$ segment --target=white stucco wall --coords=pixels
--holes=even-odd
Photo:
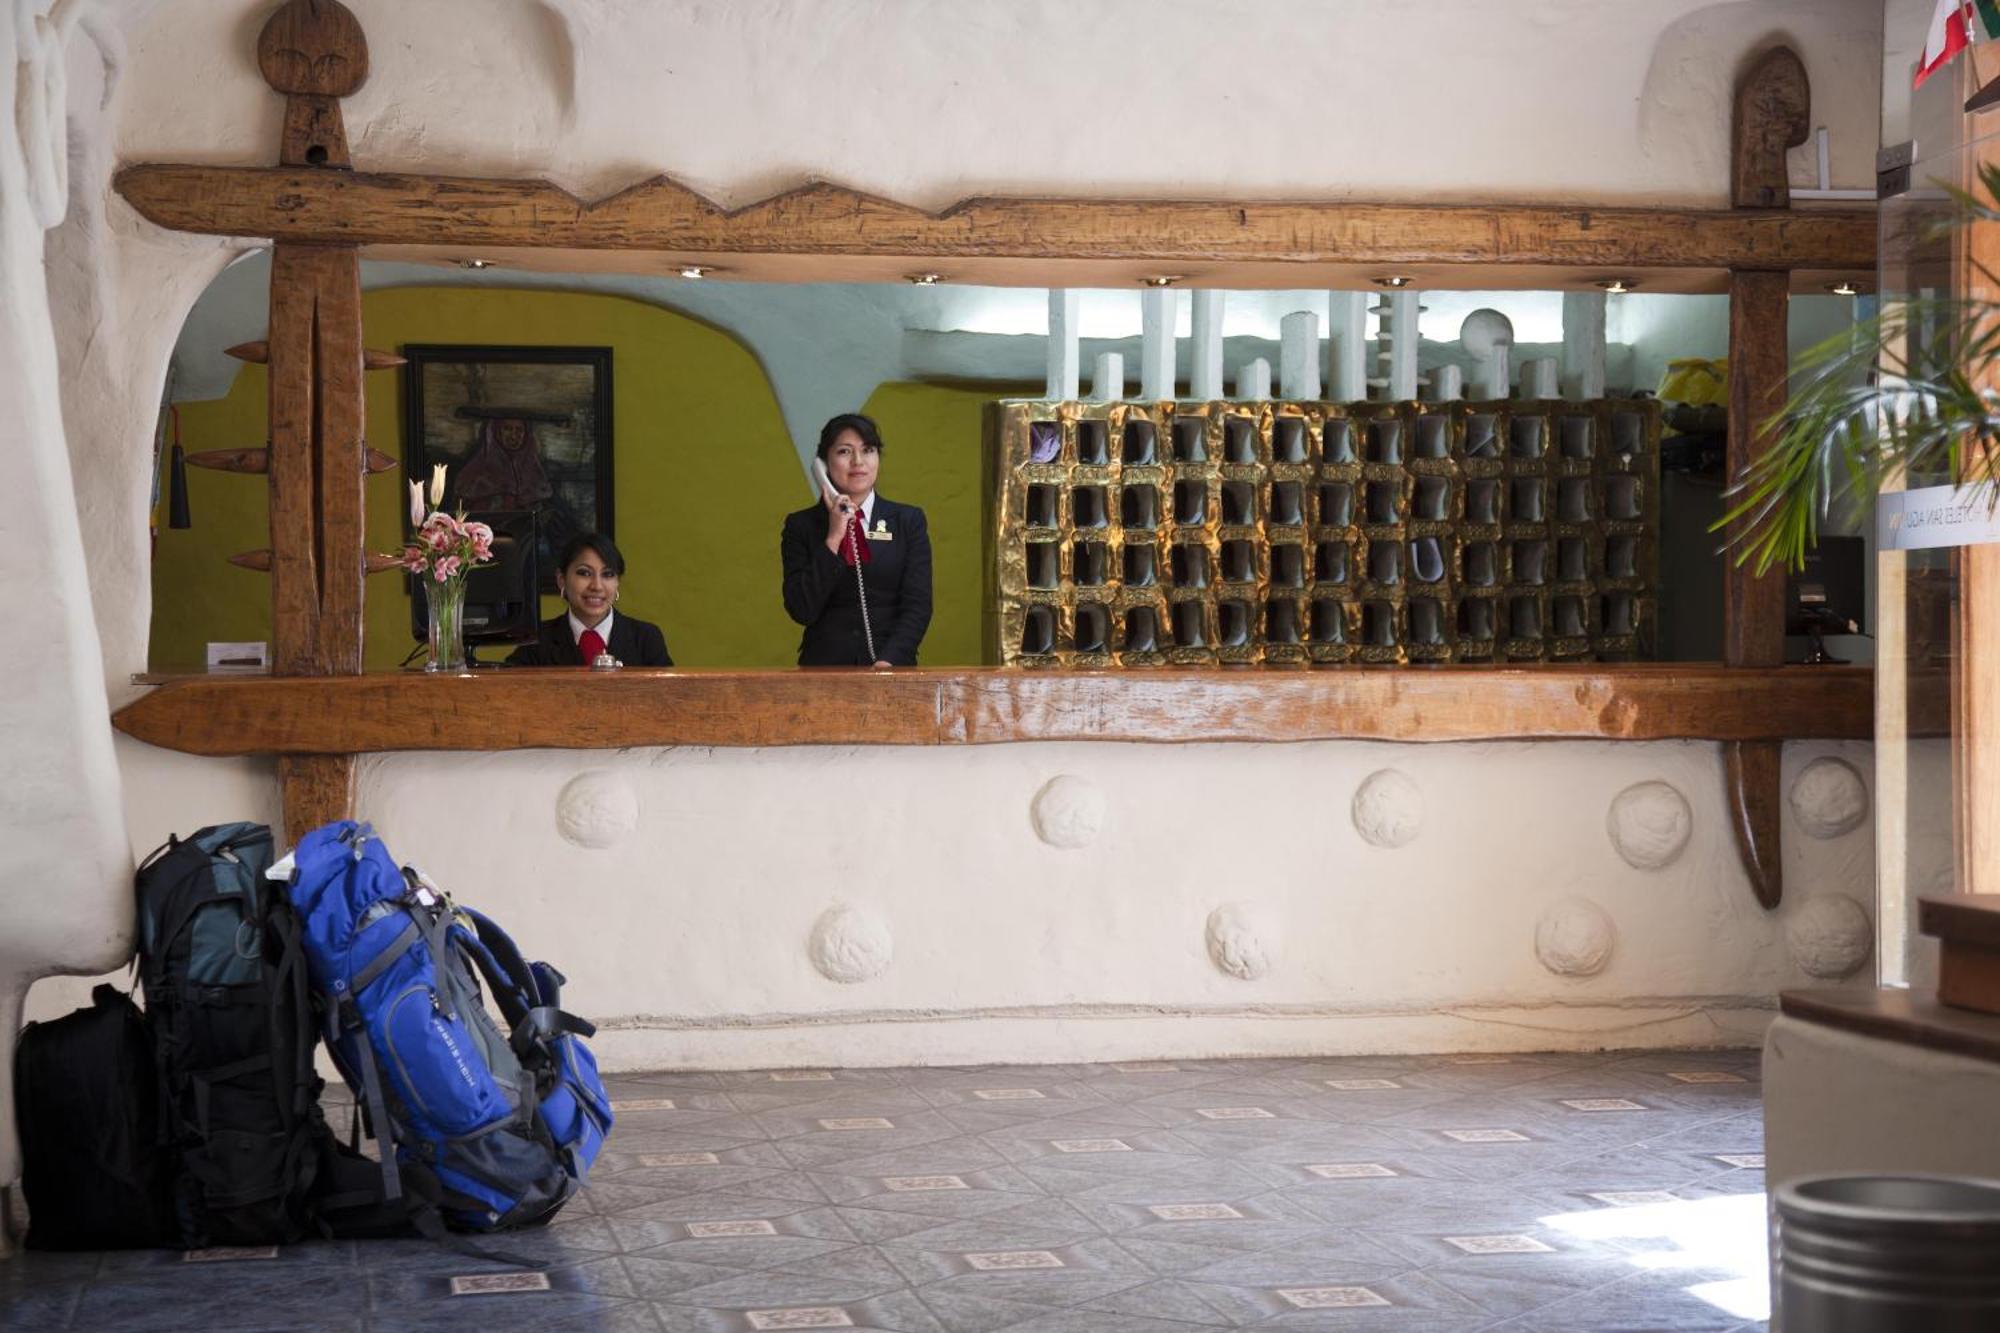
[[[1791,914],[1826,896],[1869,897],[1866,830],[1824,843],[1786,835],[1792,902],[1774,917],[1754,909],[1728,849],[1714,746],[1388,747],[1335,743],[1288,747],[1105,747],[404,757],[371,765],[361,801],[399,850],[495,913],[575,977],[577,1006],[614,1022],[603,1046],[613,1062],[814,1062],[1748,1039],[1772,991],[1800,976],[1782,942]],[[1867,183],[1881,67],[1879,0],[1535,0],[1531,3],[1055,3],[552,0],[353,0],[372,41],[373,77],[346,109],[357,161],[377,169],[545,175],[593,197],[661,170],[734,205],[817,176],[929,207],[981,192],[1403,199],[1724,203],[1729,86],[1744,57],[1780,37],[1802,53],[1833,135],[1836,186]],[[129,698],[153,613],[145,571],[150,421],[170,347],[194,298],[239,246],[157,233],[107,193],[115,166],[143,159],[267,164],[275,153],[280,103],[255,74],[251,45],[268,5],[247,0],[72,1],[88,32],[71,43],[72,205],[46,256],[59,375],[40,349],[0,370],[26,397],[45,462],[58,389],[89,581],[38,528],[0,527],[0,556],[94,618],[107,694]],[[268,766],[183,759],[124,744],[117,750],[131,843],[273,810]],[[1693,815],[1689,848],[1667,869],[1638,871],[1607,852],[1603,805],[1623,786],[1654,777],[1678,787]],[[51,930],[66,949],[124,910],[115,876],[97,872],[76,895],[10,880],[5,934]],[[632,785],[637,826],[613,848],[579,849],[553,832],[556,793],[583,769],[611,769]],[[869,910],[895,941],[885,970],[842,985],[810,971],[804,939],[837,897]],[[1356,783],[1385,765],[1407,771],[1425,796],[1425,831],[1395,852],[1360,843],[1344,820]],[[1593,899],[1619,939],[1601,972],[1559,978],[1536,961],[1536,928],[1547,905],[1571,895]],[[1047,778],[1084,775],[1107,792],[1105,829],[1088,848],[1058,852],[1035,840],[1026,804]],[[10,751],[25,767],[104,743],[96,722],[68,706],[10,711]],[[0,277],[8,318],[36,314],[44,271],[25,232],[9,221]],[[48,670],[41,640],[0,643],[0,670],[17,682]],[[54,828],[14,822],[7,838],[49,861],[67,846]],[[1254,981],[1218,972],[1210,949],[1269,965]],[[42,987],[35,1003],[58,1008],[75,985]],[[114,846],[118,815],[106,811],[91,835]],[[47,9],[46,0],[9,0],[10,18]],[[1445,812],[1463,810],[1470,832],[1443,832]],[[87,656],[64,679],[86,696]]]

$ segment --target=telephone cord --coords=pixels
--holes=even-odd
[[[853,566],[855,570],[865,641],[868,657],[867,665],[872,667],[878,659],[872,634],[872,626],[866,598],[861,542],[864,538],[861,533],[861,518],[858,509],[848,527],[848,539],[853,545]]]

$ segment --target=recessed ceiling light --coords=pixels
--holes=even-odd
[[[1376,285],[1391,289],[1400,289],[1410,286],[1414,280],[1410,276],[1400,275],[1379,276],[1371,279]]]
[[[1635,289],[1637,285],[1636,281],[1624,278],[1609,278],[1594,281],[1594,285],[1609,294],[1625,294]]]
[[[1831,294],[1839,296],[1855,296],[1860,294],[1860,289],[1853,281],[1843,280],[1838,282],[1826,284],[1824,289]]]
[[[914,285],[925,286],[938,285],[942,280],[942,275],[934,272],[926,272],[908,275],[907,280]]]
[[[710,267],[694,264],[680,266],[678,273],[681,278],[691,280],[699,280],[705,278],[715,271]]]
[[[1139,279],[1142,285],[1157,288],[1171,287],[1181,280],[1178,275],[1152,275]]]
[[[491,266],[493,261],[479,258],[467,258],[456,261],[461,268],[469,270],[482,270]]]

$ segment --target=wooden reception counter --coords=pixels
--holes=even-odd
[[[303,755],[400,751],[854,744],[926,746],[1030,741],[1263,742],[1350,739],[1398,741],[1871,739],[1873,732],[1873,674],[1861,667],[1730,668],[1714,664],[1597,664],[1574,666],[1269,669],[1172,669],[1112,672],[1042,672],[975,668],[895,671],[486,670],[447,677],[406,671],[346,677],[197,676],[144,678],[153,688],[113,716],[116,728],[146,743],[200,755]]]

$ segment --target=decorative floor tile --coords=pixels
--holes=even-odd
[[[1148,1210],[1161,1220],[1174,1221],[1241,1219],[1245,1216],[1234,1207],[1224,1203],[1202,1203],[1196,1204],[1151,1205]]]
[[[719,1164],[719,1157],[712,1152],[643,1153],[636,1159],[639,1166],[650,1168],[681,1167]]]
[[[1591,1192],[1589,1197],[1614,1206],[1627,1207],[1682,1203],[1678,1196],[1669,1191],[1627,1191]]]
[[[1398,1175],[1397,1171],[1378,1163],[1330,1163],[1307,1165],[1304,1169],[1324,1179],[1353,1179],[1391,1177]]]
[[[1528,1142],[1532,1141],[1528,1135],[1509,1129],[1449,1129],[1441,1131],[1445,1136],[1458,1142],[1474,1144]]]
[[[670,1098],[641,1098],[637,1099],[615,1099],[610,1102],[610,1107],[614,1114],[646,1111],[669,1110],[677,1109],[675,1100]]]
[[[519,1272],[515,1273],[495,1273],[453,1276],[450,1280],[450,1294],[455,1297],[464,1296],[550,1291],[551,1286],[548,1274],[541,1272]]]
[[[768,1076],[771,1082],[811,1082],[834,1081],[834,1076],[830,1071],[810,1070],[781,1070],[770,1072]]]
[[[1196,1114],[1204,1119],[1223,1121],[1276,1118],[1273,1112],[1260,1107],[1219,1107],[1215,1108],[1197,1108]]]
[[[1360,1286],[1330,1286],[1320,1287],[1280,1289],[1277,1295],[1300,1309],[1332,1309],[1389,1306],[1390,1302],[1369,1288]]]
[[[972,1268],[982,1271],[1001,1271],[1057,1269],[1067,1266],[1059,1256],[1048,1251],[969,1252],[962,1257]]]
[[[1057,1152],[1079,1154],[1088,1153],[1123,1152],[1133,1151],[1130,1145],[1119,1139],[1113,1138],[1098,1138],[1094,1139],[1071,1139],[1050,1141],[1051,1145]]]
[[[772,1236],[779,1234],[771,1221],[759,1219],[697,1222],[687,1224],[687,1232],[690,1237],[699,1239],[723,1237]]]
[[[1037,1100],[1045,1098],[1044,1092],[1030,1088],[975,1089],[972,1095],[977,1099],[988,1101]]]
[[[745,1318],[753,1330],[819,1329],[843,1327],[854,1327],[853,1320],[844,1310],[837,1307],[803,1307],[798,1308],[745,1311]]]
[[[183,1262],[191,1263],[229,1262],[253,1260],[272,1260],[278,1257],[278,1246],[265,1246],[209,1247],[184,1251],[181,1257]]]
[[[836,1117],[818,1119],[817,1124],[821,1129],[831,1131],[877,1130],[895,1128],[890,1119],[879,1117]]]
[[[1562,1099],[1560,1104],[1579,1112],[1592,1113],[1644,1111],[1652,1109],[1626,1098],[1604,1097],[1602,1098],[1586,1098]]]
[[[1378,1078],[1363,1078],[1359,1079],[1332,1079],[1324,1080],[1326,1086],[1338,1091],[1352,1091],[1400,1089],[1403,1085],[1393,1080]]]
[[[1765,1155],[1760,1153],[1752,1154],[1714,1154],[1714,1160],[1736,1167],[1763,1170],[1766,1164]]]
[[[1740,1075],[1723,1071],[1688,1071],[1686,1072],[1668,1072],[1666,1077],[1687,1084],[1736,1084],[1747,1083],[1747,1079]]]
[[[1510,1233],[1510,1235],[1450,1236],[1442,1237],[1446,1242],[1469,1254],[1508,1254],[1553,1253],[1555,1248],[1529,1236]]]
[[[958,1175],[884,1176],[881,1181],[885,1188],[893,1192],[917,1192],[951,1190],[966,1190],[971,1187]]]

